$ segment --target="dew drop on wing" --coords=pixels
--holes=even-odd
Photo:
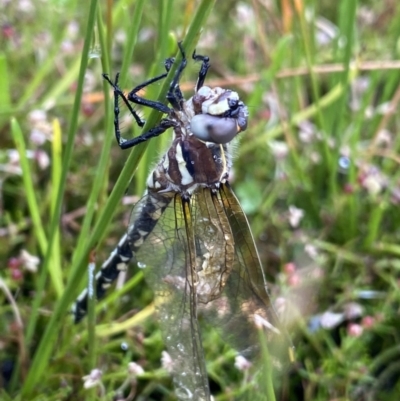
[[[193,395],[191,391],[185,387],[181,386],[182,387],[176,388],[175,393],[179,400],[191,400],[193,399]]]

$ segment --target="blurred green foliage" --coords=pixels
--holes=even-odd
[[[250,125],[239,139],[231,182],[249,218],[274,299],[282,308],[282,316],[295,346],[296,362],[276,371],[276,399],[287,400],[398,400],[400,396],[399,334],[400,208],[399,102],[400,96],[400,4],[394,0],[374,1],[260,0],[216,2],[209,16],[201,14],[198,7],[211,8],[212,1],[121,1],[98,4],[97,13],[85,3],[69,0],[20,0],[0,2],[0,225],[0,258],[3,266],[0,277],[0,399],[62,400],[101,398],[101,387],[83,390],[82,378],[94,368],[103,370],[104,399],[112,399],[114,392],[126,381],[125,398],[130,390],[137,400],[173,400],[174,396],[169,374],[159,366],[163,345],[156,318],[152,314],[152,295],[136,268],[132,267],[130,284],[116,295],[110,290],[106,312],[98,314],[99,327],[74,326],[67,309],[86,282],[85,250],[94,248],[100,265],[126,229],[131,207],[119,202],[125,191],[137,201],[144,187],[146,175],[170,140],[168,133],[133,153],[132,170],[125,173],[128,180],[118,181],[129,155],[114,144],[109,88],[103,89],[101,72],[125,71],[123,86],[127,90],[162,71],[164,58],[176,55],[175,43],[192,27],[188,45],[209,56],[212,64],[206,84],[236,89],[250,109]],[[252,379],[249,372],[240,372],[234,366],[235,353],[211,330],[206,329],[203,338],[212,392],[216,400],[234,400]],[[190,62],[181,85],[190,97],[199,66]],[[127,371],[127,363],[137,361],[146,373],[134,381]],[[130,119],[121,123],[125,137],[140,134]],[[154,84],[145,95],[155,99],[162,85]],[[117,186],[119,193],[110,204],[108,195]],[[150,122],[161,116],[147,116],[148,110],[139,110]],[[80,71],[81,59],[87,61],[87,68]],[[85,42],[90,51],[82,56]],[[53,249],[47,248],[52,237]]]

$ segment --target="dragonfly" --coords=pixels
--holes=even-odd
[[[193,60],[201,63],[193,96],[186,101],[178,84],[188,61],[182,44],[178,43],[181,60],[172,79],[166,98],[170,106],[141,97],[137,93],[147,86],[166,77],[175,61],[169,57],[165,62],[166,72],[137,86],[126,96],[118,84],[118,74],[113,82],[107,74],[102,75],[114,90],[114,125],[117,142],[122,149],[127,149],[161,134],[171,128],[173,135],[170,146],[149,176],[145,195],[135,206],[127,232],[96,275],[96,295],[98,299],[104,297],[108,288],[134,257],[138,265],[144,269],[146,278],[153,288],[165,344],[172,361],[172,374],[177,397],[181,400],[211,400],[202,343],[199,316],[218,329],[225,340],[244,353],[255,353],[258,336],[254,321],[257,315],[269,323],[272,332],[279,333],[279,322],[268,292],[265,276],[247,219],[228,181],[229,173],[232,167],[232,150],[235,138],[248,127],[248,109],[235,91],[218,87],[210,88],[204,84],[210,64],[209,57],[192,53]],[[120,101],[126,106],[140,127],[144,127],[144,122],[134,109],[134,105],[148,106],[167,115],[157,125],[141,135],[130,139],[122,138],[119,123]],[[74,311],[75,322],[79,322],[87,312],[88,291],[86,289],[75,302]]]

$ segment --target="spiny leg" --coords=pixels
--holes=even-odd
[[[187,64],[187,60],[185,52],[182,45],[182,42],[178,42],[178,46],[182,56],[182,60],[180,64],[170,85],[169,90],[166,97],[175,110],[182,110],[182,106],[184,102],[184,99],[180,88],[179,83],[182,73],[185,68]]]
[[[109,78],[108,74],[102,74],[103,78],[112,86],[114,90],[115,102],[115,115],[119,114],[118,97],[121,97],[124,102],[140,127],[144,126],[145,121],[141,119],[134,109],[132,107],[129,102],[129,95],[126,97],[123,91],[119,87],[118,85],[119,75],[117,72],[114,84]],[[147,86],[162,79],[166,77],[174,62],[174,58],[167,58],[164,63],[165,68],[167,72],[155,77],[148,80],[134,88],[130,93],[135,93]],[[165,105],[161,103],[161,109],[157,107],[156,110],[161,111],[164,113],[168,113]],[[144,105],[155,108],[151,105],[144,104]],[[143,101],[147,100],[141,98]],[[148,101],[152,103],[154,102]]]
[[[118,99],[121,98],[124,102],[140,127],[143,127],[144,123],[132,107],[126,98],[124,94],[118,85],[119,73],[117,73],[115,78],[115,82],[112,82],[107,74],[102,74],[103,78],[113,87],[114,91],[114,130],[116,139],[120,147],[127,140],[121,138],[121,134],[119,124],[119,117],[120,111]]]
[[[133,138],[129,140],[124,140],[119,143],[121,149],[127,149],[132,147],[140,143],[148,140],[158,136],[163,133],[168,129],[174,126],[176,124],[172,120],[166,119],[162,119],[158,125],[152,128],[141,135],[137,137]]]
[[[160,124],[152,128],[148,131],[137,137],[128,140],[121,137],[121,134],[119,124],[119,116],[120,110],[118,102],[118,98],[121,97],[128,108],[137,121],[139,126],[141,127],[144,125],[144,121],[139,118],[120,88],[118,86],[118,82],[119,74],[116,75],[115,83],[113,83],[107,75],[103,73],[103,77],[113,86],[114,90],[114,129],[116,138],[119,145],[122,149],[127,149],[156,136],[160,135],[173,125],[172,121],[165,119],[161,120]]]
[[[161,102],[149,100],[139,96],[135,94],[145,87],[166,77],[172,66],[175,60],[174,58],[167,58],[164,63],[165,68],[167,72],[158,76],[148,80],[141,84],[137,86],[132,90],[128,93],[127,100],[133,103],[149,107],[159,111],[166,114],[169,114],[171,110],[170,108]]]
[[[121,138],[121,133],[119,125],[119,116],[120,112],[119,103],[119,98],[121,98],[135,119],[136,123],[142,128],[146,122],[140,118],[129,102],[129,95],[126,97],[124,93],[118,85],[119,73],[116,74],[115,82],[112,82],[107,74],[102,74],[104,79],[114,88],[114,129],[116,138],[119,145],[123,150],[134,146],[137,144],[155,136],[158,136],[171,126],[170,124],[167,128],[165,122],[138,137],[128,140]],[[167,58],[164,64],[167,72],[158,76],[148,80],[134,88],[131,92],[136,92],[153,83],[166,77],[174,62],[174,58]],[[154,102],[139,98],[143,100],[140,104],[150,107],[167,114],[171,111],[169,108],[160,102]]]
[[[195,49],[192,56],[192,58],[196,61],[201,61],[202,63],[198,76],[198,78],[196,86],[196,93],[204,84],[204,83],[209,67],[210,67],[209,58],[208,56],[197,55]]]

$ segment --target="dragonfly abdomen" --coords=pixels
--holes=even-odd
[[[103,264],[100,270],[95,276],[96,284],[96,299],[103,299],[107,290],[116,279],[121,271],[127,270],[128,265],[134,255],[152,231],[168,205],[172,198],[170,193],[158,193],[149,191],[147,195],[139,202],[135,209],[136,213],[132,217],[132,223],[129,227],[128,232],[122,237],[117,246],[111,253],[109,257]],[[89,295],[88,289],[85,289],[80,295],[74,305],[74,319],[77,324],[87,313],[87,303]]]

